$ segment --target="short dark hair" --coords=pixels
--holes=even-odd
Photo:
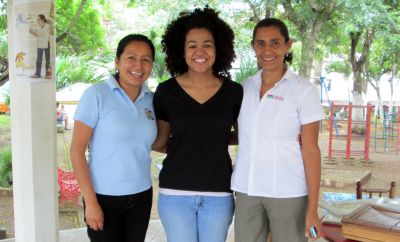
[[[255,37],[257,32],[260,28],[267,27],[272,27],[270,26],[276,27],[279,29],[284,38],[286,43],[290,40],[289,33],[288,29],[284,22],[278,19],[274,18],[266,18],[257,23],[253,30],[252,41],[252,46],[254,43]],[[293,53],[291,52],[286,55],[283,61],[290,64],[292,64],[291,63],[293,59]]]
[[[146,43],[150,48],[152,52],[152,57],[154,61],[155,53],[155,48],[151,40],[147,37],[143,35],[139,34],[130,34],[126,36],[119,41],[116,53],[116,57],[118,60],[124,51],[126,46],[133,41],[142,42]]]
[[[162,48],[166,55],[165,59],[167,68],[172,76],[181,75],[189,70],[184,58],[184,49],[186,37],[187,34],[190,30],[204,28],[210,32],[214,39],[216,51],[216,60],[212,67],[213,73],[218,76],[226,77],[230,78],[229,70],[233,61],[236,56],[234,50],[234,34],[230,26],[219,17],[217,12],[211,8],[205,7],[204,9],[198,8],[195,9],[191,12],[181,12],[179,17],[170,23],[169,23],[161,40]]]

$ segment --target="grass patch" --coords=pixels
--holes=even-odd
[[[0,117],[0,128],[10,128],[10,124],[11,120],[10,121],[10,116],[6,114],[1,114]]]

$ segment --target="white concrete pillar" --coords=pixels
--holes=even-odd
[[[41,78],[34,78],[39,47],[43,48],[43,40],[41,47],[38,40],[43,29],[38,20],[38,15],[43,14],[46,19],[48,29],[54,28],[54,1],[16,0],[8,0],[9,59],[11,104],[11,121],[14,213],[15,227],[15,242],[59,242],[58,227],[58,205],[56,171],[56,153],[55,80],[54,75],[55,51],[55,39],[53,35],[48,36],[50,52],[50,69],[45,68],[45,54],[43,52]],[[32,34],[29,30],[36,31],[36,35]]]

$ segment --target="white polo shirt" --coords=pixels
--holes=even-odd
[[[239,129],[239,149],[232,177],[231,186],[233,190],[253,196],[272,197],[278,198],[299,197],[307,194],[307,189],[303,161],[300,146],[298,141],[301,125],[317,121],[323,119],[323,111],[319,97],[319,91],[309,82],[302,79],[291,71],[287,70],[283,78],[260,99],[261,78],[262,70],[255,75],[247,79],[243,84],[244,94],[238,121]]]

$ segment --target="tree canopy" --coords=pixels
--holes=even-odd
[[[288,24],[290,34],[295,41],[293,47],[294,55],[293,68],[307,78],[313,78],[313,63],[332,57],[341,59],[341,61],[328,67],[329,71],[338,71],[354,78],[353,95],[362,97],[366,89],[368,81],[380,80],[384,74],[391,74],[389,81],[395,81],[398,76],[400,41],[399,27],[400,23],[400,2],[395,0],[343,0],[321,1],[309,0],[301,1],[279,0],[266,1],[258,0],[203,0],[194,2],[186,0],[179,1],[171,0],[160,1],[150,0],[122,0],[116,1],[69,0],[65,1],[56,1],[56,17],[57,51],[65,60],[69,55],[86,60],[85,55],[94,57],[100,55],[105,56],[115,48],[120,38],[129,33],[141,33],[149,36],[155,44],[157,53],[153,76],[160,81],[169,76],[165,68],[164,57],[160,47],[160,40],[166,25],[181,12],[208,5],[220,12],[220,16],[231,26],[235,34],[235,47],[237,58],[235,66],[240,69],[236,76],[240,79],[254,71],[255,65],[254,55],[250,45],[252,29],[259,20],[268,17],[278,17]],[[0,0],[0,79],[8,75],[7,59],[6,0]],[[64,78],[61,87],[73,81]],[[106,59],[113,60],[113,55],[109,55]],[[99,80],[87,79],[91,82]]]

